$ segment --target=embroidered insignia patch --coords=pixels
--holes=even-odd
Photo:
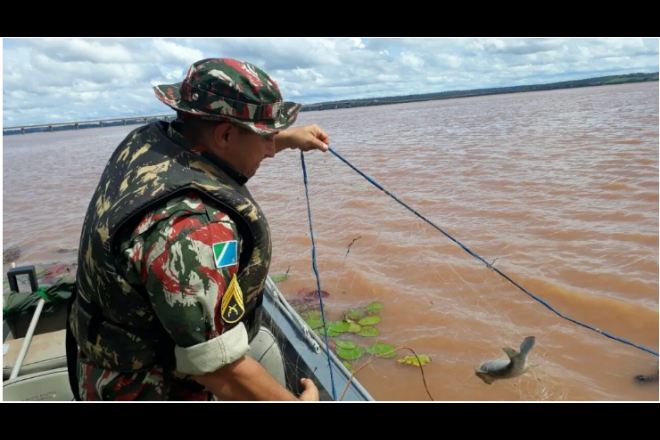
[[[242,291],[238,283],[236,275],[234,275],[227,289],[222,298],[221,307],[221,316],[224,321],[229,324],[234,324],[240,321],[243,317],[245,313],[245,309]]]
[[[213,248],[214,256],[217,268],[222,268],[232,266],[238,264],[238,244],[236,240],[231,241],[216,243],[213,244]]]

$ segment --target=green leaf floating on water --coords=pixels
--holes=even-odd
[[[374,314],[379,313],[384,306],[381,302],[376,302],[369,304],[367,307],[367,309],[370,314]]]
[[[309,327],[314,330],[318,329],[323,327],[323,320],[314,318],[310,318],[304,321],[309,325]]]
[[[271,278],[274,283],[279,283],[285,281],[290,278],[290,275],[282,274],[278,274],[280,275],[271,275]]]
[[[350,325],[348,322],[342,321],[340,322],[333,322],[328,325],[328,330],[332,332],[341,334],[342,333],[346,333],[350,329]]]
[[[322,316],[320,312],[310,311],[311,312],[306,312],[300,315],[303,319],[313,330],[323,327]]]
[[[322,329],[324,328],[320,328],[315,330],[317,334],[318,334],[323,338],[325,338],[326,335],[324,330]],[[328,330],[328,337],[336,337],[341,335],[343,333],[339,333]]]
[[[355,309],[351,309],[346,312],[345,315],[348,319],[355,321],[357,321],[361,319],[366,316],[368,312],[368,308],[357,308]]]
[[[419,361],[416,356],[408,356],[397,361],[398,363],[403,364],[416,366],[420,366],[420,360],[422,365],[422,366],[426,364],[431,362],[430,358],[427,356],[423,355],[419,355]]]
[[[348,362],[344,361],[343,364],[343,365],[350,373],[354,373],[353,368],[353,366]]]
[[[362,329],[363,328],[359,325],[353,322],[352,322],[350,323],[349,324],[349,328],[347,332],[350,333],[356,334],[359,333]]]
[[[337,348],[337,355],[341,358],[345,360],[356,360],[360,358],[366,354],[366,350],[361,347],[356,347],[355,349],[349,350],[341,348]]]
[[[336,341],[336,343],[337,347],[348,350],[352,350],[357,348],[357,347],[354,343],[349,341],[339,340],[340,341]]]
[[[380,331],[377,328],[373,327],[363,327],[361,331],[358,334],[358,336],[365,337],[376,337],[380,335]]]
[[[359,325],[364,326],[372,326],[377,324],[381,322],[381,318],[379,317],[374,316],[372,317],[365,318],[359,321]]]
[[[321,312],[315,311],[309,311],[301,314],[301,316],[303,320],[314,319],[322,320],[322,316]]]
[[[395,351],[395,347],[387,344],[376,344],[368,350],[367,349],[368,353],[373,355],[378,356],[382,355],[386,353],[391,353],[385,356],[382,356],[383,359],[391,359],[397,356],[398,353]]]

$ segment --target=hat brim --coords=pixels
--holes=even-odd
[[[182,83],[178,83],[153,86],[157,98],[162,102],[175,110],[184,112],[203,119],[217,121],[227,121],[243,127],[256,133],[262,135],[271,135],[290,127],[294,124],[302,107],[302,104],[288,101],[283,101],[281,110],[279,119],[268,121],[252,121],[239,118],[228,115],[219,115],[211,113],[207,113],[191,107],[187,102],[181,99],[180,90]]]

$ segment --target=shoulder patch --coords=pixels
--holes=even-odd
[[[213,251],[217,269],[218,268],[221,268],[233,266],[238,264],[238,243],[235,239],[231,241],[221,242],[213,244]]]
[[[224,321],[229,324],[234,324],[240,321],[243,317],[245,313],[245,309],[242,291],[238,283],[236,275],[234,275],[231,282],[222,298],[221,307],[221,316]]]

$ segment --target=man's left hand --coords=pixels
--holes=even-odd
[[[330,139],[327,133],[316,124],[287,129],[282,131],[276,136],[277,150],[280,151],[287,148],[298,149],[302,151],[319,150],[324,152],[328,151]]]

